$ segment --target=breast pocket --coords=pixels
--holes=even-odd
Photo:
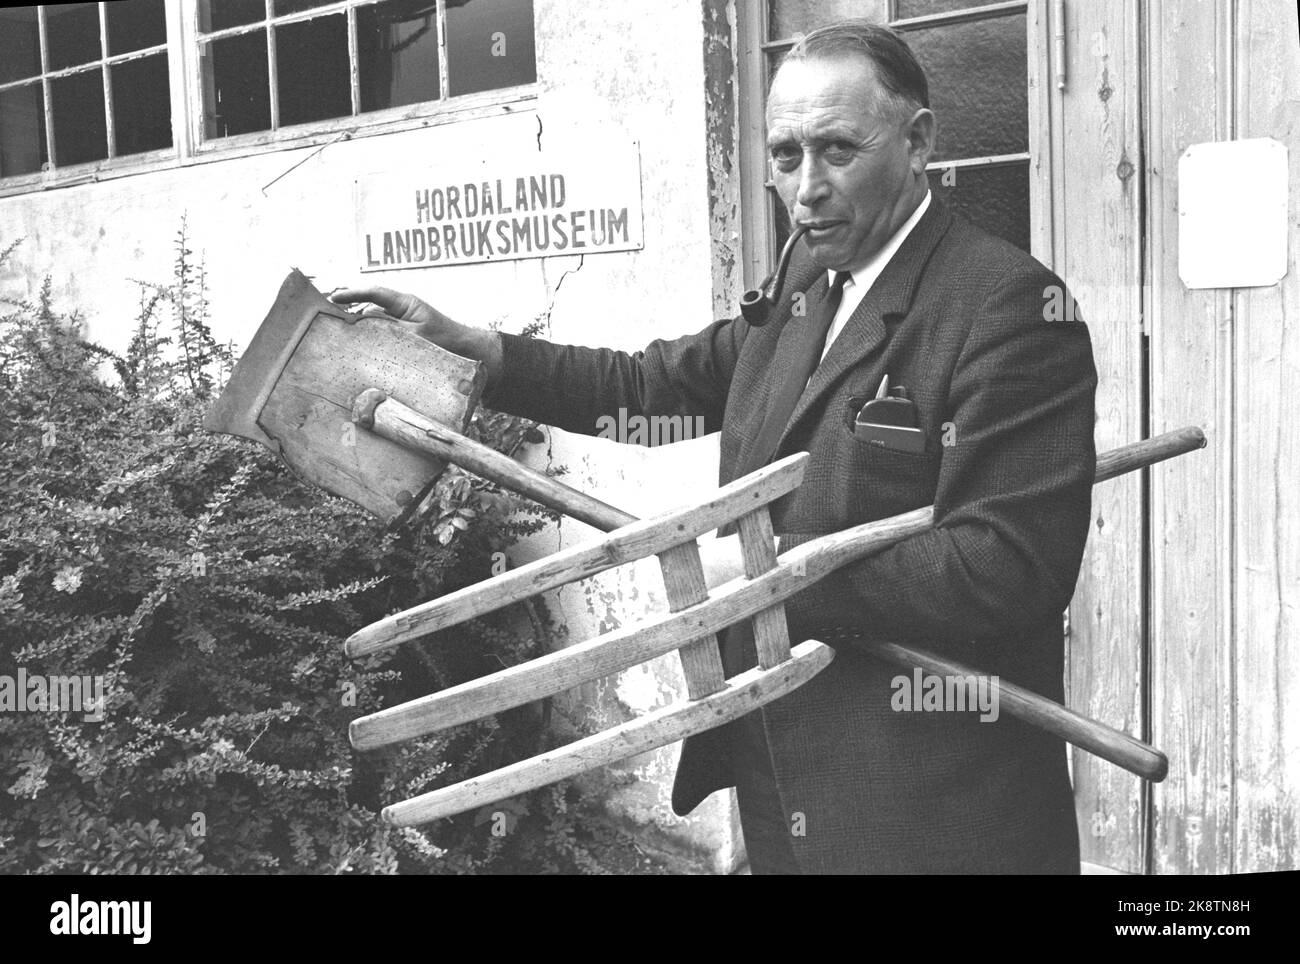
[[[851,488],[851,501],[857,521],[870,521],[898,514],[934,503],[941,462],[941,453],[929,450],[918,453],[896,450],[851,438],[853,477]]]

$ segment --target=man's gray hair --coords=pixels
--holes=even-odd
[[[787,53],[781,63],[848,56],[862,56],[872,64],[877,80],[886,93],[886,106],[893,108],[901,120],[909,117],[919,108],[929,108],[928,82],[924,71],[910,48],[898,33],[886,27],[864,19],[849,19],[820,27],[801,37]]]

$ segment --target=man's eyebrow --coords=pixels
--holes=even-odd
[[[861,143],[864,139],[862,133],[850,127],[834,124],[819,129],[808,131],[806,135],[806,142],[812,145],[822,145],[835,141],[846,141],[852,143]],[[767,137],[767,146],[772,147],[801,141],[790,128],[779,128],[770,132]]]

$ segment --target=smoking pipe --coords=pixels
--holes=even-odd
[[[768,323],[771,310],[780,300],[789,264],[795,244],[809,228],[805,225],[799,225],[792,232],[781,251],[775,271],[762,284],[759,288],[746,291],[740,302],[742,316],[752,327],[762,327]]]

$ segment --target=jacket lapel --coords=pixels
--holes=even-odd
[[[742,467],[751,466],[751,471],[770,460],[772,452],[761,453],[764,461],[754,464],[756,453],[752,450],[762,436],[761,427],[770,414],[770,410],[774,402],[774,382],[778,373],[788,370],[797,361],[798,327],[807,316],[792,317],[791,310],[796,294],[805,293],[804,304],[812,304],[815,298],[824,297],[828,286],[825,271],[805,261],[791,264],[783,296],[772,312],[773,324],[781,320],[781,330],[772,351],[771,361],[763,367],[769,374],[762,409],[749,411],[743,416],[754,428],[747,441],[739,451],[726,482],[740,476]]]
[[[813,373],[808,386],[798,401],[781,437],[775,455],[798,424],[836,384],[841,376],[879,348],[887,337],[887,318],[904,315],[910,306],[922,273],[933,251],[951,225],[951,214],[938,198],[932,196],[929,208],[887,265],[840,332],[824,360]],[[782,340],[789,347],[790,322],[783,333]],[[824,290],[827,284],[823,271],[817,289]]]
[[[811,268],[805,277],[790,280],[803,283],[791,288],[793,298],[802,291],[805,313],[799,316],[791,316],[783,326],[773,353],[770,370],[777,375],[787,372],[799,363],[802,326],[807,323],[807,308],[825,298],[829,287],[825,271],[818,268]],[[771,408],[778,393],[774,384],[780,381],[779,377],[774,377],[767,397],[768,403],[764,413],[765,419],[771,416]]]

